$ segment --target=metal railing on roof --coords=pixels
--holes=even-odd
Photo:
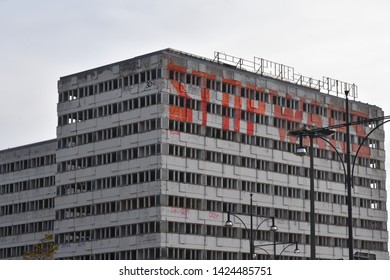
[[[311,88],[327,94],[335,94],[338,96],[340,93],[344,98],[345,91],[349,91],[349,94],[355,101],[358,95],[358,89],[356,84],[352,84],[328,77],[323,77],[321,80],[295,73],[294,68],[289,66],[271,61],[266,59],[255,57],[252,61],[230,55],[220,52],[214,52],[214,62],[230,65],[236,68],[256,73],[265,76],[296,84],[302,86]]]

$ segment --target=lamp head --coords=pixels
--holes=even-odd
[[[233,223],[230,218],[230,211],[228,211],[227,214],[227,221],[225,222],[225,226],[230,227],[234,226],[233,225]]]
[[[294,251],[295,254],[299,254],[301,252],[299,248],[298,247],[298,243],[296,243],[296,247]]]
[[[302,157],[307,155],[307,151],[306,147],[302,146],[298,146],[296,150],[295,154],[299,156],[303,156]]]
[[[275,219],[276,218],[272,217],[272,224],[270,228],[270,230],[275,232],[276,230],[277,232],[278,228],[275,224]]]
[[[307,151],[306,147],[303,146],[303,136],[301,133],[299,136],[299,145],[296,150],[296,153],[295,154],[302,157],[307,155]]]
[[[233,222],[231,220],[227,220],[229,221],[226,221],[225,226],[230,227],[234,226],[233,225]]]

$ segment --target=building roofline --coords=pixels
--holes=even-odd
[[[18,150],[35,147],[35,146],[39,146],[52,143],[56,143],[58,139],[54,138],[53,139],[47,140],[42,141],[33,143],[20,146],[13,147],[1,150],[0,149],[0,154],[1,154]]]
[[[167,52],[171,53],[176,54],[187,56],[192,58],[196,58],[201,60],[210,62],[222,65],[224,65],[224,64],[205,57],[200,56],[189,53],[171,48],[166,48],[160,50],[141,55],[130,58],[115,62],[100,66],[86,70],[63,76],[61,76],[59,80],[68,78],[74,76],[84,74],[89,72],[94,71],[111,66],[112,66],[134,60],[143,58],[158,54],[162,54]],[[231,66],[229,65],[225,64],[227,65],[225,66]]]
[[[139,59],[150,56],[158,54],[162,54],[164,51],[168,51],[173,49],[168,48],[166,49],[164,49],[156,51],[141,55],[130,58],[115,62],[104,65],[89,69],[78,72],[64,76],[61,76],[59,80],[64,79],[74,76],[84,74],[89,72],[94,71],[111,66],[112,66],[123,63],[133,60]]]
[[[255,57],[253,61],[249,61],[242,58],[238,58],[221,52],[214,52],[214,58],[212,59],[171,48],[166,48],[160,50],[137,56],[127,59],[104,65],[94,68],[78,72],[68,75],[60,77],[60,80],[83,74],[130,61],[147,57],[158,54],[169,53],[188,57],[215,64],[232,69],[259,75],[264,77],[304,88],[309,88],[316,91],[321,94],[333,96],[344,99],[338,95],[343,93],[343,89],[353,90],[352,99],[348,99],[351,101],[376,107],[382,109],[381,107],[357,100],[357,87],[355,84],[351,84],[327,77],[323,77],[323,80],[317,80],[294,73],[294,68],[292,67],[264,59]],[[276,67],[280,67],[280,74],[276,75],[264,73],[265,72],[257,70],[255,65],[252,70],[252,64],[256,65],[256,61],[258,65],[263,62],[272,64]],[[336,86],[337,90],[337,95],[330,88]],[[324,92],[324,89],[320,85],[327,87],[328,92]],[[284,77],[279,75],[283,75],[284,72],[290,73]],[[317,84],[311,84],[313,80]],[[290,76],[292,73],[292,80]],[[330,94],[331,91],[334,94]]]

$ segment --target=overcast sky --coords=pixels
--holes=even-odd
[[[199,0],[195,1],[173,0],[156,1],[152,0],[133,1],[129,0],[68,0],[64,1],[46,0],[23,1],[13,0],[0,0],[0,127],[1,131],[0,150],[31,143],[56,138],[56,124],[57,80],[62,76],[169,47],[209,58],[213,57],[215,50],[251,60],[254,56],[264,58],[294,67],[296,72],[319,79],[325,76],[359,85],[359,101],[380,106],[384,109],[386,115],[390,114],[389,91],[386,87],[390,63],[390,15],[390,1],[382,0],[361,1],[331,0],[324,1],[306,0],[283,0],[263,1]],[[390,140],[385,144],[390,151]]]

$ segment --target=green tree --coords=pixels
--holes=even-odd
[[[25,251],[23,254],[23,259],[26,260],[52,260],[59,247],[58,245],[54,243],[54,235],[51,233],[47,233],[40,241],[38,244],[33,245],[33,247],[31,251]]]

